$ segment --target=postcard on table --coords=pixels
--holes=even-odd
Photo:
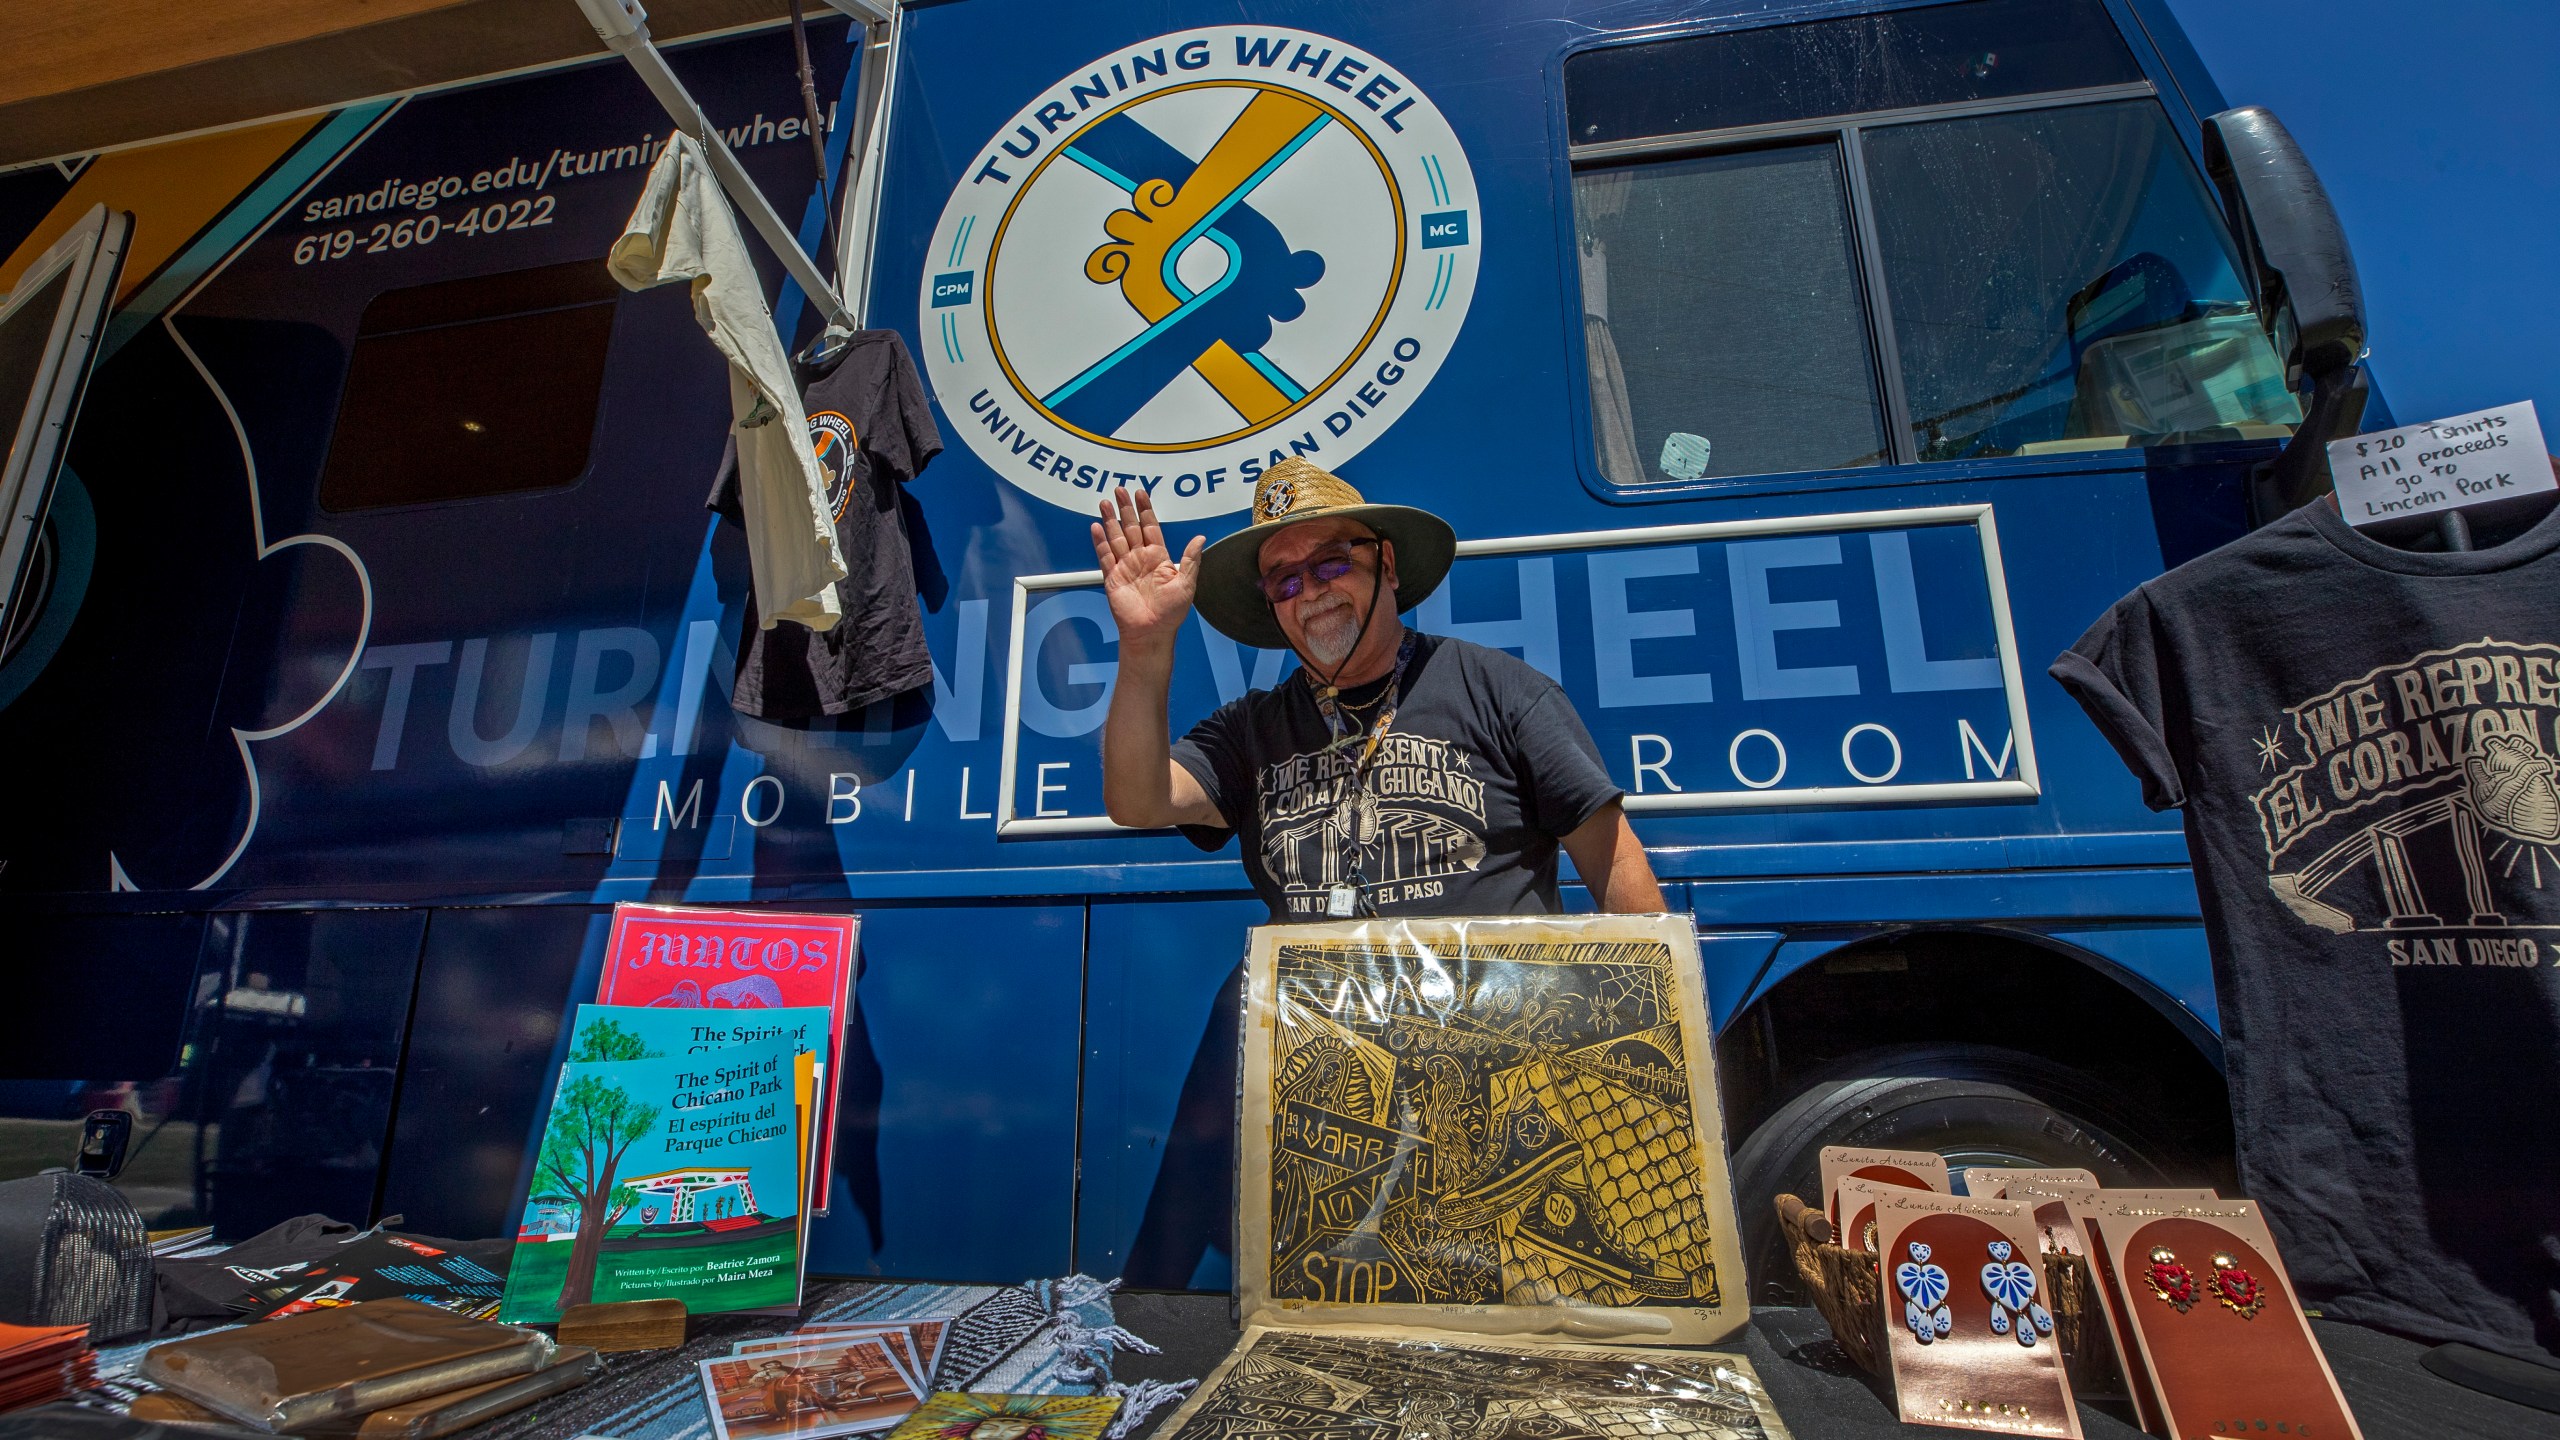
[[[784,1353],[735,1356],[699,1362],[706,1402],[719,1440],[817,1440],[821,1437],[882,1431],[893,1427],[917,1409],[925,1396],[894,1360],[886,1344],[876,1337],[860,1337]]]
[[[930,1373],[922,1345],[904,1321],[896,1324],[869,1325],[838,1328],[809,1328],[775,1336],[737,1341],[730,1347],[733,1357],[788,1353],[860,1339],[878,1339],[885,1342],[904,1373],[914,1380],[920,1392],[930,1393]]]
[[[891,1440],[1103,1440],[1123,1403],[1115,1396],[939,1392],[931,1395],[914,1414],[891,1432]]]

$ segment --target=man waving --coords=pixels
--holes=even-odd
[[[1603,911],[1663,911],[1663,897],[1590,736],[1558,684],[1506,652],[1408,630],[1400,617],[1439,586],[1454,557],[1454,534],[1442,519],[1413,507],[1366,503],[1349,484],[1303,459],[1288,458],[1260,476],[1250,525],[1206,548],[1197,536],[1175,562],[1145,494],[1119,489],[1091,530],[1120,644],[1120,666],[1103,734],[1104,800],[1113,820],[1137,828],[1179,827],[1206,850],[1241,836],[1247,871],[1275,923],[1403,914],[1498,915],[1557,911],[1557,851],[1566,851]],[[1207,624],[1249,646],[1292,649],[1302,668],[1278,685],[1228,703],[1172,742],[1166,712],[1177,628],[1195,602]]]

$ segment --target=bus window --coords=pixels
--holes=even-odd
[[[1604,476],[1619,484],[1872,465],[1885,459],[1886,424],[1874,377],[1838,144],[1827,142],[1586,170],[1575,175],[1574,198],[1596,458]]]
[[[1869,128],[1862,138],[1916,459],[1931,460],[2287,435],[2301,415],[2238,275],[2236,257],[2201,180],[2156,103],[2140,100]]]
[[[479,498],[562,487],[574,483],[586,470],[619,290],[600,261],[582,261],[386,291],[369,303],[362,317],[318,494],[324,508],[336,512]]]
[[[2193,162],[2100,0],[1965,0],[1841,18],[1656,39],[1574,52],[1563,65],[1593,468],[1611,486],[1644,486],[1933,461],[2286,436],[2301,416],[2239,275],[2235,250]]]

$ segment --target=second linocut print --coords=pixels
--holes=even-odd
[[[1510,1331],[1551,1328],[1663,1343],[1698,1344],[1726,1335],[1748,1315],[1694,931],[1678,917],[1592,917],[1583,919],[1407,920],[1281,927],[1256,931],[1248,967],[1239,1218],[1239,1291],[1247,1323],[1383,1323]],[[1553,1326],[1523,1325],[1519,1305],[1571,1310]]]

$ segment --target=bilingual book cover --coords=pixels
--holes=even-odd
[[[614,907],[604,971],[595,999],[597,1004],[681,1010],[754,1009],[824,1006],[832,1013],[822,1058],[833,1058],[851,1014],[858,957],[858,916],[621,903]],[[820,1146],[815,1214],[827,1213],[827,1177],[833,1174],[834,1135],[831,1113],[817,1116]],[[822,1086],[822,1109],[831,1110],[832,1087]]]
[[[519,1224],[500,1319],[548,1324],[565,1306],[673,1296],[695,1314],[791,1306],[798,1298],[801,1229],[799,1133],[793,1093],[796,1046],[783,1037],[701,1054],[657,1054],[628,1030],[600,1024],[580,1033],[548,1115]]]
[[[812,1127],[813,1162],[826,1151],[834,1122],[832,1071],[829,1066],[834,1016],[827,1008],[816,1006],[741,1011],[588,1004],[578,1006],[572,1029],[572,1054],[581,1051],[594,1027],[612,1024],[636,1037],[645,1053],[657,1055],[700,1055],[760,1040],[789,1039],[813,1072],[806,1102]],[[808,1195],[809,1213],[824,1215],[823,1195]],[[804,1194],[817,1187],[804,1183]]]

